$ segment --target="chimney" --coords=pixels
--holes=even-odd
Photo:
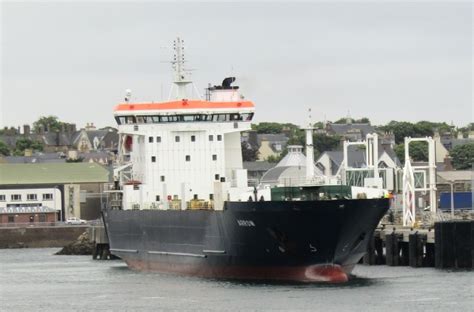
[[[23,126],[23,134],[26,135],[30,135],[30,126],[26,124],[24,125]]]
[[[452,171],[454,169],[452,163],[452,158],[448,156],[447,155],[444,159],[444,171]]]
[[[56,130],[56,146],[60,146],[60,138],[61,134],[59,130]]]

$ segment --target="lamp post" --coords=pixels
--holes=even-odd
[[[450,181],[452,180],[448,181],[449,185],[450,183],[451,199],[451,219],[454,219],[454,181]]]

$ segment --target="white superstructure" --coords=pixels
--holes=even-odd
[[[114,114],[118,124],[120,138],[119,155],[120,163],[114,174],[117,183],[122,185],[122,209],[178,209],[212,207],[220,210],[224,200],[241,200],[241,194],[249,191],[247,184],[247,173],[242,166],[240,131],[249,130],[255,107],[252,102],[243,100],[238,91],[238,87],[230,86],[235,78],[226,78],[221,85],[208,88],[207,100],[190,100],[184,97],[185,86],[191,82],[183,75],[182,47],[180,43],[175,46],[176,55],[173,64],[175,71],[175,84],[178,90],[176,100],[159,103],[130,103],[128,94],[125,103],[117,105]]]

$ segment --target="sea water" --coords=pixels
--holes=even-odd
[[[355,278],[344,284],[317,284],[254,282],[208,279],[178,276],[170,274],[137,272],[129,269],[122,260],[110,261],[92,260],[91,256],[58,256],[53,254],[59,249],[0,249],[0,311],[208,311],[378,311],[474,311],[474,272],[437,270],[433,268],[419,268],[358,265],[354,270]]]

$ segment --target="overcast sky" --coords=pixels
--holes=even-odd
[[[256,121],[291,122],[301,124],[305,121],[307,108],[312,107],[314,120],[334,120],[349,113],[353,118],[368,117],[377,125],[393,120],[424,120],[453,122],[460,126],[473,121],[472,80],[472,6],[470,2],[459,3],[327,2],[305,3],[233,3],[67,2],[25,2],[21,3],[1,2],[1,81],[0,126],[17,126],[35,121],[41,115],[56,115],[63,121],[77,123],[80,128],[87,122],[93,122],[99,126],[115,125],[112,116],[113,106],[121,101],[127,88],[132,89],[134,101],[159,101],[167,97],[172,78],[170,63],[172,40],[179,35],[185,40],[187,57],[197,89],[202,90],[208,83],[219,84],[225,76],[235,75],[244,95],[256,104]]]

